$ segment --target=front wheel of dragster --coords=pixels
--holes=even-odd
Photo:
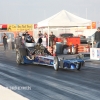
[[[59,67],[59,63],[58,58],[56,55],[54,58],[54,64],[53,65],[55,70],[58,71]]]
[[[81,54],[80,54],[76,56],[76,59],[83,59],[83,55]],[[82,65],[81,64],[80,62],[77,66],[77,70],[80,70]]]
[[[78,72],[81,68],[81,63],[79,63],[77,67]]]

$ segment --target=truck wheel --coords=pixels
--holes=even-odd
[[[20,65],[23,59],[22,58],[21,51],[18,49],[16,52],[16,60],[17,64],[19,64]]]
[[[58,57],[56,55],[54,58],[54,64],[53,65],[55,70],[58,71],[59,66]]]

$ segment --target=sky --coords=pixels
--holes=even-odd
[[[100,21],[100,0],[0,0],[0,24],[36,24],[36,23],[45,19],[52,16],[53,15],[61,11],[61,10],[65,10],[80,17],[84,18],[94,21],[96,21],[98,25]]]

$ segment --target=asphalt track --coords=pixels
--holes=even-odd
[[[86,63],[85,67],[81,68],[81,71],[71,70],[65,70],[61,69],[58,71],[57,72],[51,67],[36,65],[22,65],[20,66],[16,64],[15,57],[15,51],[10,51],[4,52],[2,48],[0,46],[0,85],[2,85],[9,88],[12,87],[28,87],[28,89],[27,90],[23,89],[12,89],[12,90],[21,95],[31,100],[100,100],[100,64],[89,62]],[[69,55],[68,58],[70,57]]]

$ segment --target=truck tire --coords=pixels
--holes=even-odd
[[[54,58],[54,62],[53,66],[54,64],[54,68],[57,72],[59,68],[59,63],[58,58],[56,55]]]

